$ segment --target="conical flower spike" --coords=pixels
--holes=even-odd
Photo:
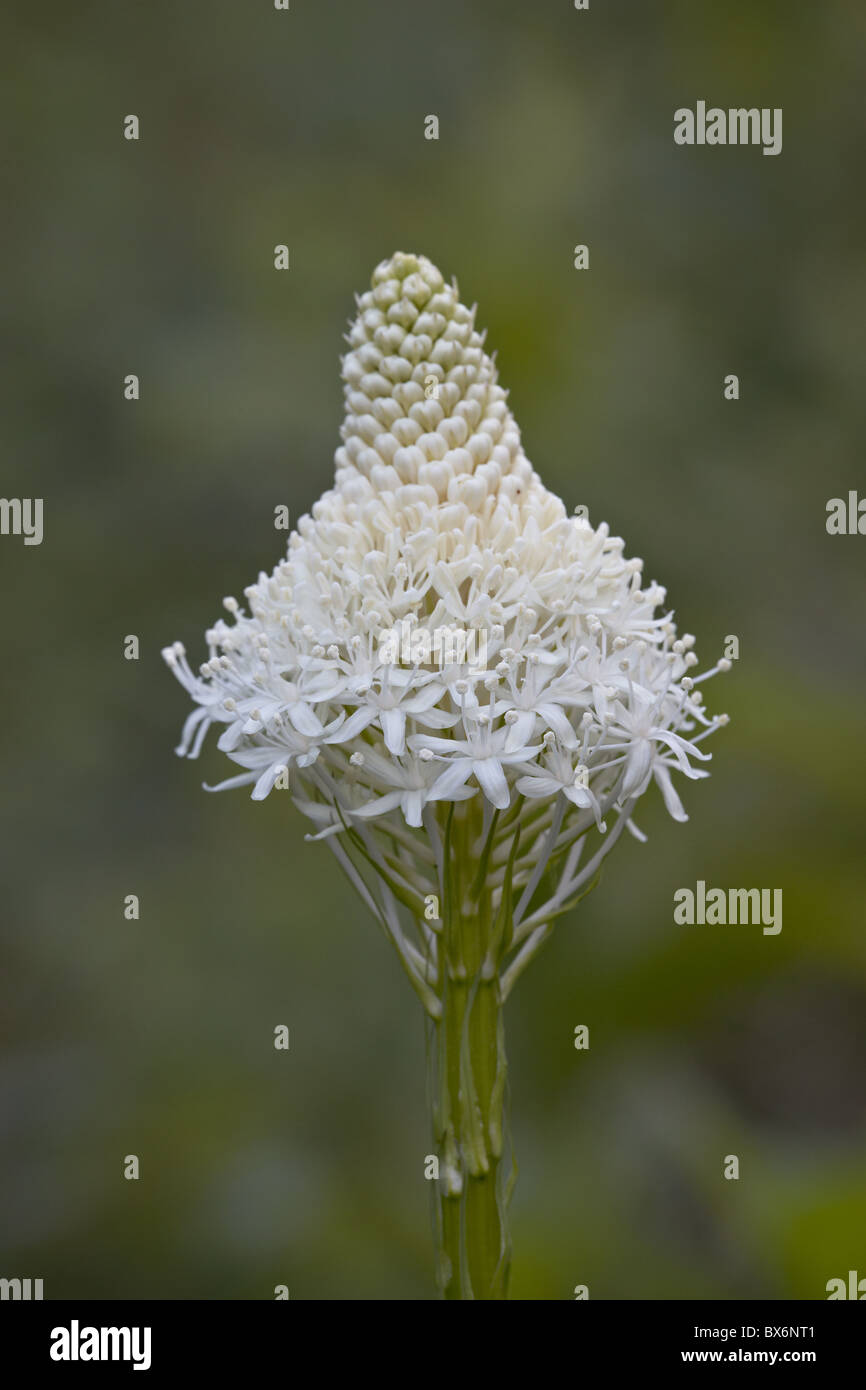
[[[672,774],[705,778],[703,739],[726,720],[707,716],[697,683],[730,663],[696,676],[692,637],[678,639],[659,585],[642,586],[642,562],[623,555],[623,542],[566,510],[532,469],[473,313],[426,258],[399,253],[379,266],[359,303],[342,366],[346,410],[333,485],[292,533],[286,559],[246,591],[247,607],[225,599],[230,618],[208,632],[209,658],[195,675],[177,643],[164,656],[195,701],[178,752],[196,758],[210,724],[220,725],[219,746],[241,770],[219,786],[249,785],[256,801],[283,787],[312,826],[310,837],[325,841],[394,946],[430,1020],[440,1286],[448,1297],[504,1298],[509,1264],[503,1110],[505,1063],[502,1005],[521,972],[550,934],[553,922],[591,887],[608,852],[631,820],[636,801],[655,780],[674,820],[687,819]]]

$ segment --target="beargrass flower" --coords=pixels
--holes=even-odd
[[[227,615],[206,634],[209,658],[194,672],[177,642],[163,654],[197,706],[186,722],[178,752],[196,758],[210,725],[220,729],[219,746],[241,770],[212,790],[249,785],[254,800],[285,789],[311,826],[308,837],[326,844],[394,947],[429,1020],[438,1282],[446,1298],[505,1298],[511,1252],[506,1216],[511,1179],[505,1119],[506,1062],[502,1008],[517,979],[551,934],[554,922],[589,890],[625,826],[644,839],[633,820],[636,803],[654,780],[673,819],[687,819],[672,777],[705,778],[703,740],[727,719],[707,715],[697,683],[731,664],[723,659],[697,677],[693,636],[679,637],[659,584],[642,582],[643,561],[625,556],[623,541],[567,510],[533,470],[474,315],[429,259],[400,252],[379,265],[358,304],[342,366],[346,405],[334,483],[291,534],[285,559],[245,591],[245,603],[224,599]],[[462,634],[465,643],[432,641],[441,631]]]

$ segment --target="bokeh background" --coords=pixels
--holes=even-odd
[[[478,304],[532,460],[548,485],[626,538],[710,659],[734,633],[742,656],[707,694],[733,721],[713,742],[713,778],[685,788],[691,822],[675,826],[654,796],[640,812],[649,844],[628,841],[522,982],[507,1010],[516,1156],[514,1296],[565,1300],[583,1282],[593,1298],[824,1298],[827,1279],[866,1269],[866,938],[864,934],[864,538],[826,535],[826,500],[866,486],[864,430],[864,11],[860,0],[791,5],[788,0],[597,0],[582,14],[567,0],[297,0],[282,14],[267,0],[7,2],[4,9],[9,192],[6,202],[3,495],[45,498],[44,544],[1,538],[3,944],[0,1190],[0,1275],[43,1277],[47,1297],[270,1298],[280,1282],[298,1299],[424,1299],[432,1297],[422,1016],[394,957],[287,801],[200,791],[230,769],[212,747],[197,765],[172,757],[187,701],[158,656],[176,638],[203,660],[203,630],[282,550],[273,507],[304,513],[329,483],[341,414],[340,335],[374,264],[397,249],[424,251]],[[713,885],[783,887],[784,931],[673,925],[673,890],[701,878]],[[675,147],[673,110],[697,102],[784,108],[784,149]],[[274,244],[290,245],[291,271],[273,270]],[[141,401],[123,400],[123,377],[140,374]],[[275,1024],[291,1027],[290,1053],[272,1048]],[[590,271],[573,270],[574,244],[590,245]],[[125,114],[140,116],[140,142],[122,139]],[[123,660],[123,637],[140,636],[141,661]],[[140,1156],[140,1181],[122,1179],[125,1154]],[[590,1052],[573,1050],[576,1024],[590,1025]],[[126,894],[140,895],[141,921],[123,919]],[[722,399],[728,372],[740,375],[741,400]],[[729,1153],[740,1156],[740,1181],[721,1177]],[[422,138],[429,113],[440,116],[439,142]]]

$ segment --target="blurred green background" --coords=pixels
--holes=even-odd
[[[682,788],[693,819],[675,826],[653,794],[639,816],[650,843],[627,842],[518,988],[508,1008],[514,1140],[520,1175],[513,1204],[515,1297],[566,1300],[584,1282],[593,1298],[824,1298],[827,1279],[866,1269],[866,938],[863,930],[864,538],[826,535],[825,502],[866,484],[862,459],[866,301],[863,84],[866,20],[861,2],[790,5],[787,0],[547,3],[512,0],[294,0],[285,14],[266,0],[5,4],[8,171],[3,495],[45,498],[45,543],[2,537],[3,1005],[0,1275],[44,1277],[46,1297],[270,1298],[280,1282],[298,1299],[423,1299],[432,1296],[422,1015],[392,953],[287,801],[200,791],[232,770],[211,745],[198,765],[172,757],[188,702],[160,661],[160,647],[181,638],[197,663],[220,605],[280,558],[273,506],[301,515],[329,484],[341,415],[340,334],[375,264],[398,248],[426,253],[477,303],[532,461],[549,487],[612,527],[661,583],[706,662],[736,633],[742,657],[706,694],[733,722],[713,740],[713,778]],[[711,885],[783,887],[784,931],[673,925],[673,891],[701,878]],[[784,149],[675,147],[673,111],[696,103],[784,108]],[[274,244],[290,245],[291,271],[273,270]],[[123,400],[123,377],[140,374],[141,401]],[[590,271],[572,269],[574,244],[590,245]],[[277,1023],[291,1027],[291,1052],[273,1051]],[[141,895],[141,921],[123,920],[127,893]],[[141,118],[139,143],[122,139],[127,113]],[[740,375],[741,400],[722,399],[728,372]],[[728,1153],[740,1155],[740,1182],[721,1177]],[[590,1052],[573,1049],[576,1024],[590,1025]],[[141,661],[122,659],[128,633],[141,638]],[[142,1162],[137,1184],[121,1176],[126,1153]],[[439,143],[422,138],[429,113],[440,117]]]

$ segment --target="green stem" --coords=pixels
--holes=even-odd
[[[480,816],[474,807],[456,807],[447,837],[446,889],[440,937],[442,1015],[432,1026],[434,1032],[432,1093],[434,1132],[439,1169],[436,1198],[439,1245],[439,1283],[446,1299],[504,1299],[507,1295],[510,1249],[507,1221],[508,1186],[505,1171],[511,1155],[506,1150],[505,1092],[507,1069],[498,963],[503,923],[493,923],[489,894],[474,881],[483,847]],[[483,968],[492,948],[497,969]]]

